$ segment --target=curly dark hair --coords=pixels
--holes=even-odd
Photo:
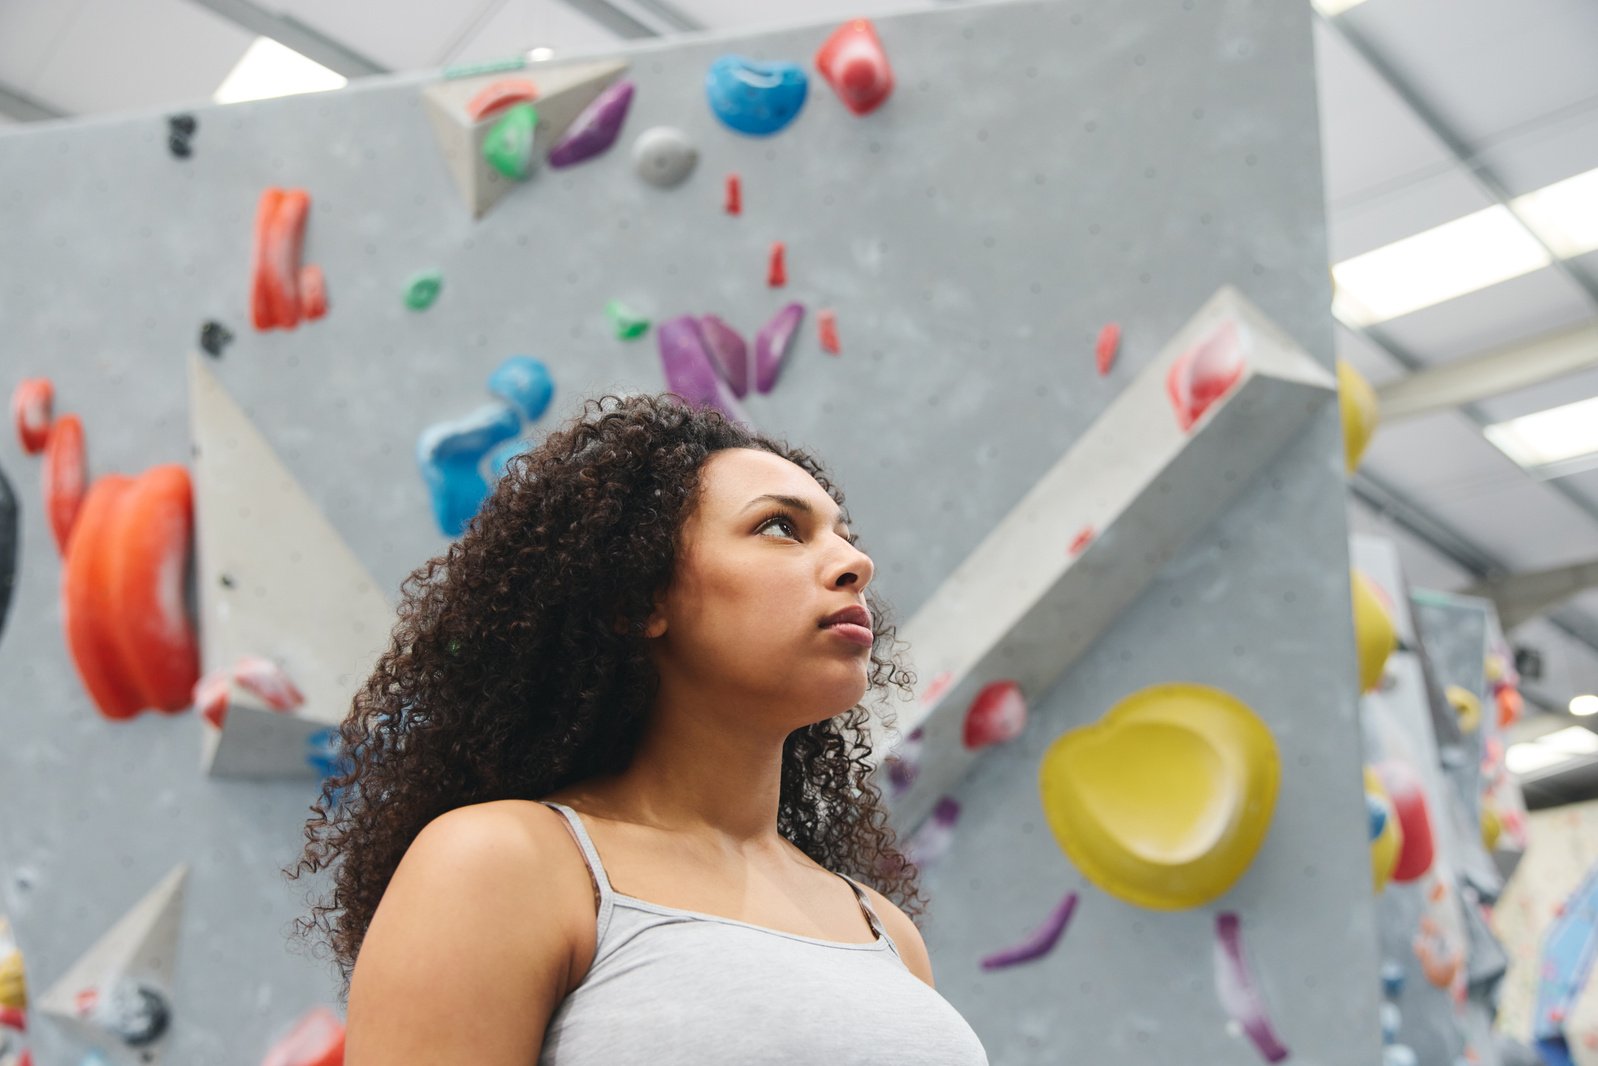
[[[628,767],[659,683],[642,632],[658,595],[671,583],[683,525],[699,498],[701,469],[711,454],[728,448],[764,449],[804,468],[843,510],[843,497],[811,456],[667,393],[588,398],[577,415],[513,460],[460,539],[406,577],[391,640],[337,731],[345,761],[326,781],[305,827],[306,849],[284,872],[291,879],[335,865],[331,897],[294,921],[297,935],[323,933],[343,976],[340,1001],[346,1001],[355,960],[378,903],[406,850],[426,823],[455,807],[508,798],[536,799],[574,783]],[[777,829],[818,864],[870,882],[914,918],[924,912],[915,866],[900,850],[869,768],[869,713],[858,703],[847,712],[793,731],[784,742]],[[888,609],[868,590],[875,635],[868,692],[889,684],[909,699],[915,678],[892,653],[897,642]]]

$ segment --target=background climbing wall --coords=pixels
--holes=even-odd
[[[626,53],[638,91],[618,147],[571,171],[539,173],[474,223],[446,172],[419,98],[428,77],[384,79],[329,95],[198,110],[189,159],[172,157],[162,114],[44,129],[0,138],[0,288],[7,314],[0,388],[40,373],[55,378],[58,408],[84,417],[92,473],[137,471],[188,457],[185,363],[205,319],[222,321],[237,337],[212,368],[390,597],[410,568],[443,548],[412,453],[419,432],[485,402],[484,377],[514,352],[542,358],[557,383],[548,426],[600,390],[663,387],[654,340],[617,341],[602,312],[612,297],[653,318],[714,311],[750,335],[789,299],[813,310],[775,390],[745,404],[757,427],[816,448],[843,485],[884,594],[907,618],[1220,284],[1232,283],[1327,368],[1332,348],[1308,6],[1229,0],[985,4],[877,20],[899,84],[881,112],[853,118],[817,77],[798,120],[772,139],[743,138],[719,125],[705,105],[704,70],[723,52],[808,63],[831,27],[645,45]],[[1222,519],[1196,537],[1055,689],[1036,701],[1026,733],[984,758],[956,795],[963,808],[950,849],[927,875],[935,903],[925,929],[942,990],[970,1019],[996,1062],[1251,1063],[1260,1057],[1218,1005],[1210,968],[1215,911],[1236,911],[1273,1023],[1299,1063],[1365,1065],[1377,1057],[1375,947],[1359,771],[1339,430],[1328,406]],[[0,643],[0,854],[6,870],[0,904],[12,917],[39,991],[181,860],[191,864],[177,965],[170,1061],[249,1062],[304,1009],[331,996],[331,968],[283,949],[302,892],[276,874],[295,855],[311,783],[214,780],[197,771],[201,724],[193,714],[110,723],[97,717],[71,669],[56,599],[61,568],[40,509],[35,466],[7,436],[0,457],[23,497],[22,550],[14,614]],[[1274,732],[1285,768],[1275,820],[1255,866],[1220,903],[1191,912],[1144,912],[1088,887],[1050,839],[1037,803],[1036,766],[1046,744],[1138,688],[1175,679],[1212,684],[1243,698]],[[326,274],[331,313],[292,332],[255,333],[248,325],[250,231],[262,187],[303,186],[313,197],[304,258]],[[665,191],[636,178],[627,152],[639,132],[662,123],[683,129],[700,154],[687,182]],[[1073,886],[1083,898],[1064,941],[1039,962],[985,974],[978,958],[1019,939]],[[1120,361],[1106,378],[1093,369],[1093,337],[1112,319],[1125,329]],[[424,313],[403,305],[406,281],[426,268],[443,273],[442,296]],[[34,1040],[41,1061],[70,1061],[68,1036],[44,1022]],[[819,351],[813,311],[836,309],[842,354]],[[767,249],[786,241],[788,286],[767,289]],[[742,175],[743,214],[723,213],[723,178]]]

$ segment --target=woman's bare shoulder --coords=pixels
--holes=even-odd
[[[879,915],[885,929],[896,945],[908,969],[931,987],[934,983],[930,959],[921,934],[914,922],[900,907],[874,888],[858,880]]]

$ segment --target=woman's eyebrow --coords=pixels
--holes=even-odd
[[[808,515],[813,515],[815,511],[814,507],[804,499],[794,496],[775,494],[764,494],[751,500],[740,513],[746,512],[762,502],[768,500],[777,502]],[[840,512],[833,526],[837,529],[847,529],[847,524]]]

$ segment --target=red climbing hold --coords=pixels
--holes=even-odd
[[[495,81],[477,93],[466,105],[467,115],[474,124],[502,112],[515,104],[534,101],[538,94],[536,86],[532,82],[522,79],[508,78]]]
[[[728,175],[726,179],[725,212],[730,215],[737,216],[741,214],[741,180],[739,174],[733,173]]]
[[[1180,427],[1185,432],[1191,430],[1213,404],[1227,393],[1241,380],[1245,367],[1239,330],[1236,322],[1229,319],[1214,330],[1202,341],[1186,351],[1173,364],[1167,376],[1167,391],[1175,410]]]
[[[1011,679],[989,683],[981,690],[968,708],[963,727],[963,744],[968,749],[975,750],[993,744],[1009,741],[1020,735],[1027,721],[1027,706],[1018,684]]]
[[[770,253],[768,272],[768,287],[783,287],[787,281],[785,258],[785,244],[779,241],[773,243]]]
[[[1098,338],[1096,348],[1096,358],[1098,373],[1102,376],[1107,376],[1117,357],[1121,335],[1120,327],[1113,322],[1103,326]]]
[[[299,278],[299,286],[304,317],[308,320],[317,320],[327,313],[328,305],[325,278],[320,267],[309,263],[301,268]]]
[[[1095,537],[1095,529],[1090,525],[1083,528],[1072,541],[1069,548],[1069,554],[1074,557],[1082,552],[1091,544]]]
[[[848,109],[856,115],[864,115],[880,107],[894,89],[894,77],[887,56],[871,22],[866,19],[854,19],[839,27],[816,52],[815,64]]]
[[[281,189],[273,187],[264,191],[259,202],[255,228],[254,267],[252,281],[252,322],[259,331],[276,328],[295,329],[303,316],[300,288],[301,256],[310,199],[304,189]]]
[[[82,423],[77,415],[69,414],[55,420],[50,426],[41,471],[43,495],[53,535],[60,553],[65,556],[69,539],[83,504],[88,487],[86,458]]]
[[[53,385],[49,378],[23,379],[15,388],[12,398],[12,409],[14,421],[21,445],[27,454],[35,455],[43,451],[47,442],[53,411]]]
[[[818,328],[820,345],[823,351],[835,355],[839,354],[841,349],[837,330],[836,313],[831,310],[820,310],[818,314]]]
[[[328,1008],[318,1006],[302,1016],[291,1031],[271,1047],[261,1066],[340,1066],[344,1062],[345,1040],[344,1024],[335,1012]]]

